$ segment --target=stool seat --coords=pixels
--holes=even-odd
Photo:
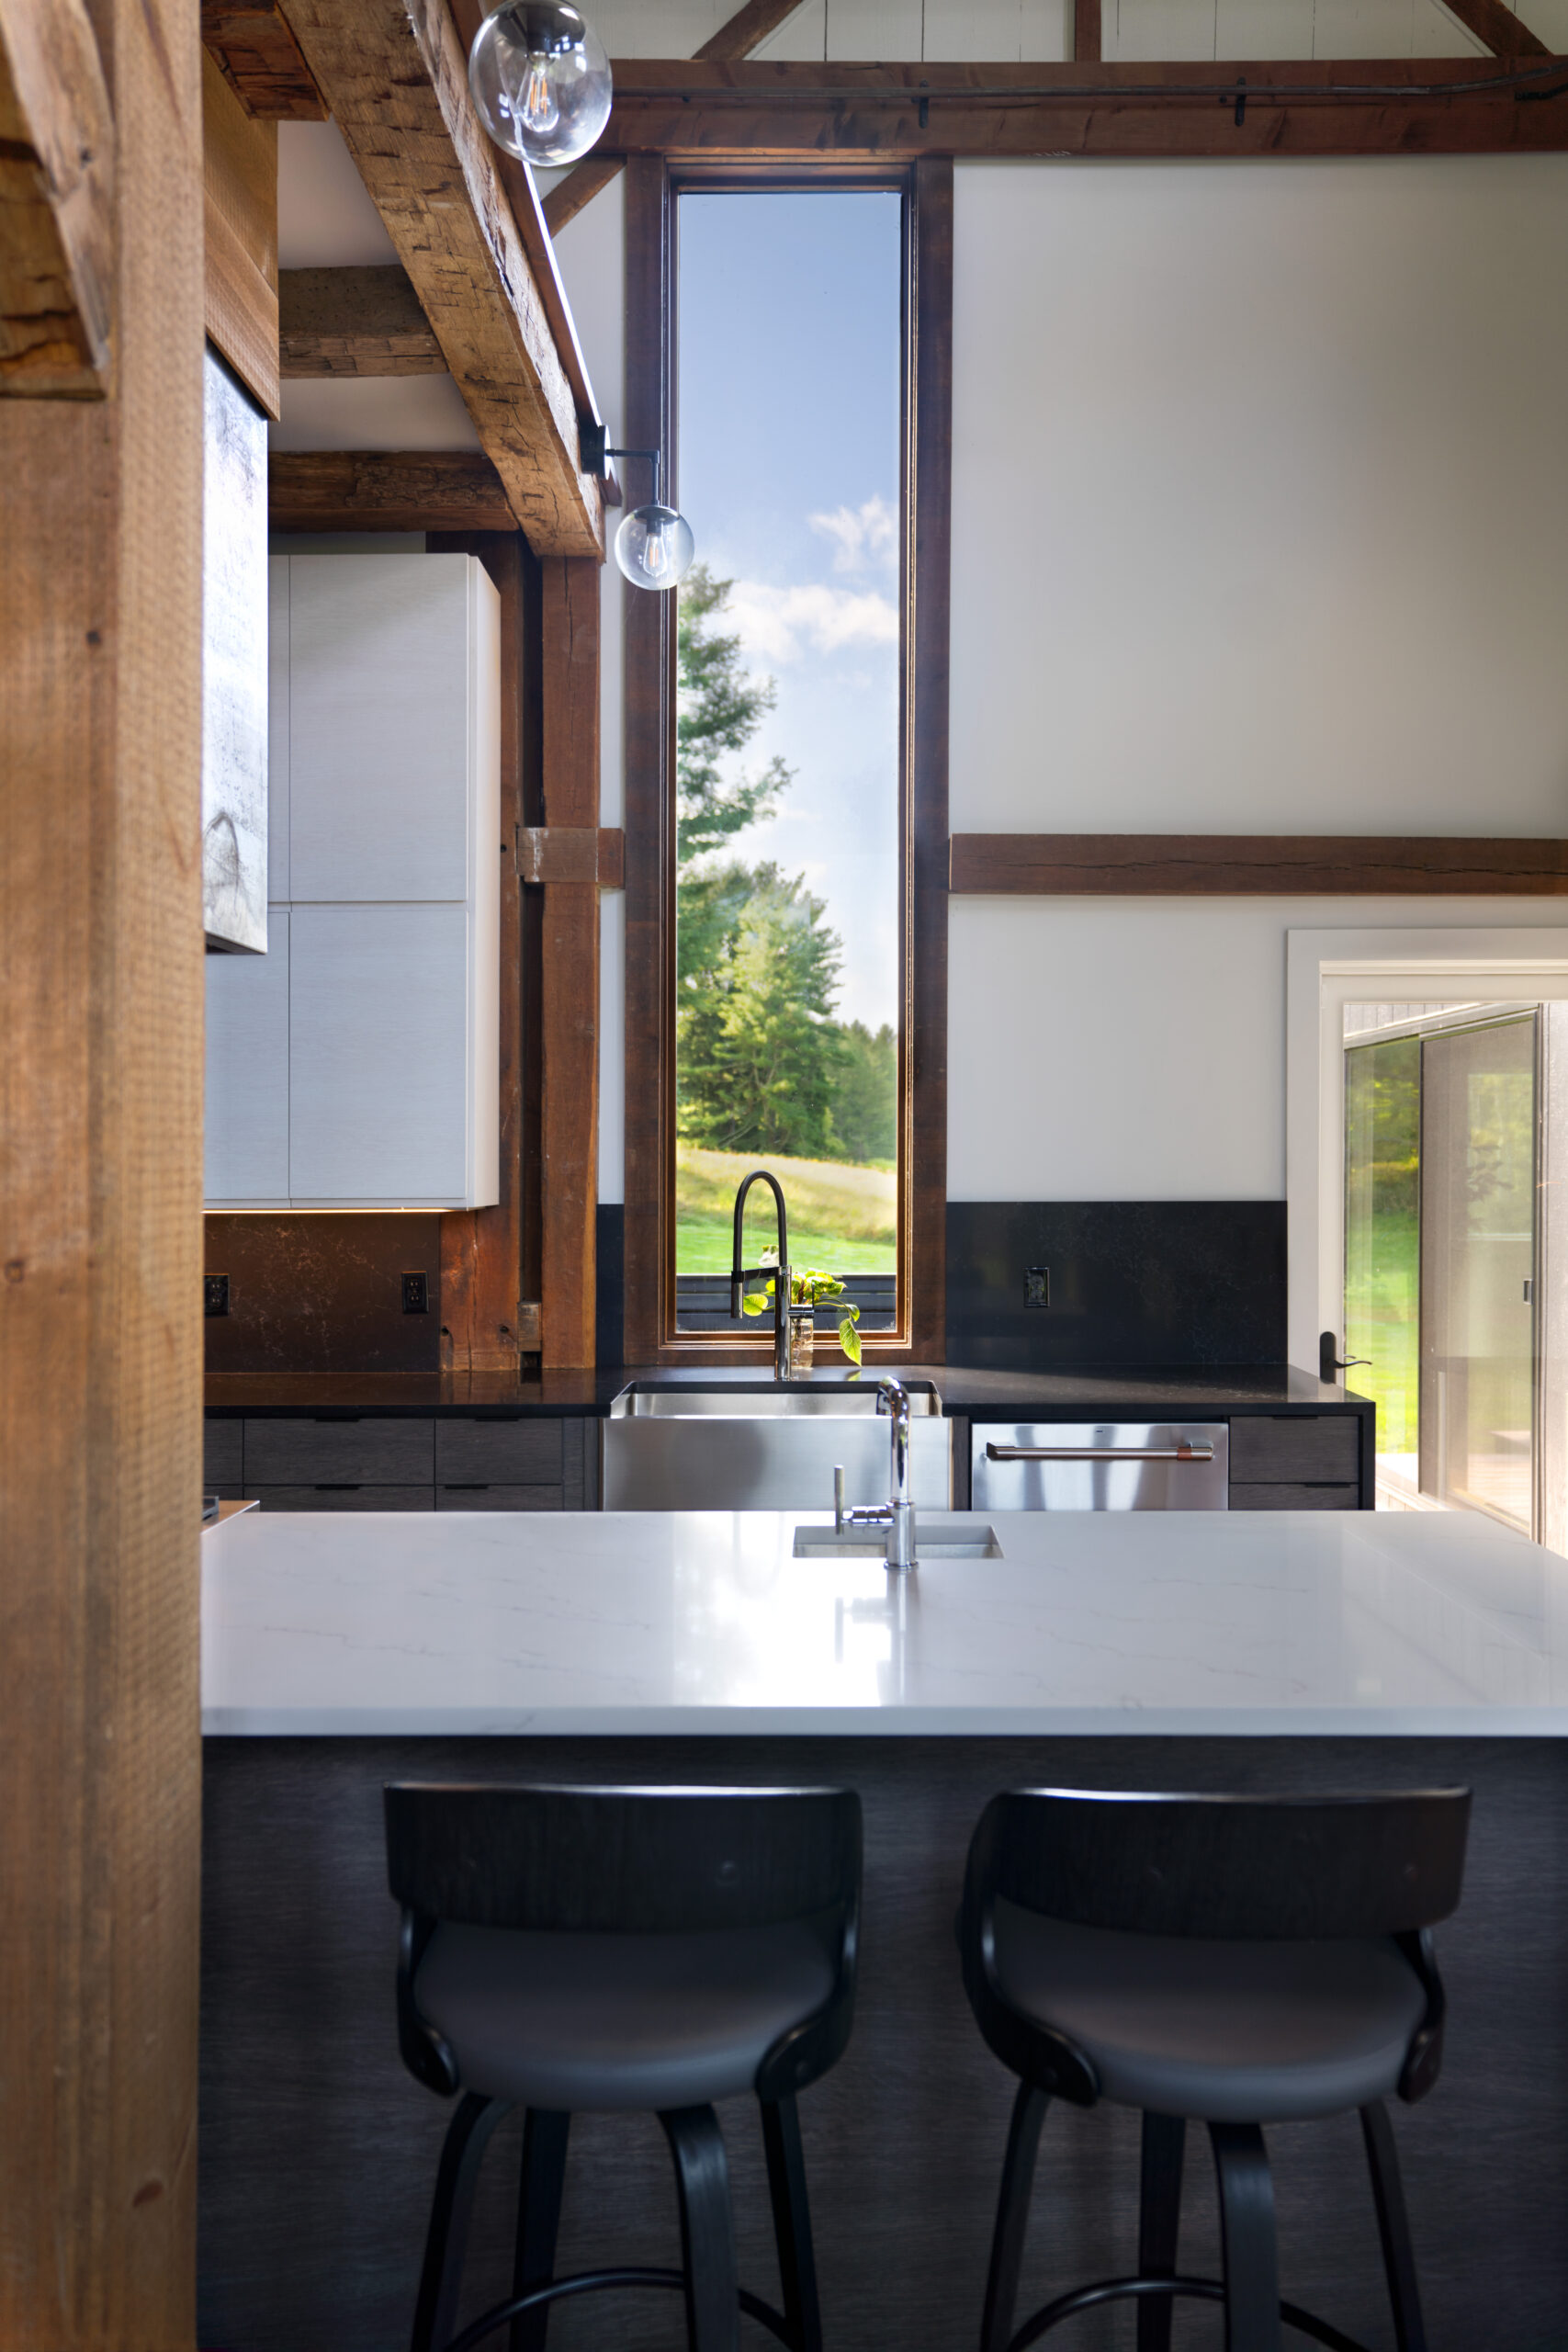
[[[1426,2009],[1426,1988],[1388,1938],[1290,1942],[1131,1935],[1059,1921],[1001,1900],[996,1903],[994,1925],[998,1992],[1019,2014],[1064,2036],[1091,2060],[1104,2098],[1156,2113],[1207,2120],[1263,2123],[1328,2117],[1392,2095]]]
[[[537,1932],[440,1922],[416,1971],[419,2010],[449,2045],[465,2086],[489,2098],[559,2112],[666,2110],[699,2107],[753,2091],[764,2054],[781,2037],[825,2007],[833,1996],[837,1971],[823,1939],[803,1921],[742,1928],[648,1933]]]

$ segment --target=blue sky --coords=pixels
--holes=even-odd
[[[840,1016],[897,1024],[897,554],[901,304],[900,198],[879,193],[685,194],[679,200],[679,427],[677,497],[710,572],[735,582],[727,626],[740,632],[747,668],[776,682],[777,706],[744,757],[748,768],[779,753],[796,775],[774,820],[737,838],[739,854],[775,858],[788,874],[804,873],[844,943]]]

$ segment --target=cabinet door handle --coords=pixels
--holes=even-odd
[[[1140,1461],[1211,1462],[1215,1457],[1213,1444],[1191,1445],[1184,1442],[1166,1448],[1026,1447],[1004,1446],[987,1442],[987,1459],[999,1463],[1037,1462],[1136,1462]]]
[[[361,1482],[314,1482],[312,1491],[360,1491]]]

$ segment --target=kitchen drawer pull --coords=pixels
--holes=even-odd
[[[359,1491],[361,1482],[313,1482],[312,1490],[321,1492]]]
[[[1053,1447],[1023,1447],[1005,1446],[987,1442],[987,1459],[998,1463],[1041,1462],[1116,1462],[1172,1461],[1212,1462],[1215,1456],[1213,1445],[1180,1443],[1173,1447],[1139,1448]]]

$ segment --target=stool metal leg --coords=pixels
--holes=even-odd
[[[507,2102],[468,2093],[461,2098],[444,2142],[429,2224],[412,2339],[412,2352],[440,2352],[455,2333],[464,2257],[479,2171],[486,2147],[496,2125],[509,2110]]]
[[[821,2325],[805,2167],[796,2104],[793,2096],[761,2104],[761,2120],[785,2317],[795,2352],[822,2352]]]
[[[525,2117],[513,2291],[518,2297],[550,2281],[554,2269],[570,2115],[530,2109]],[[514,2319],[510,2329],[510,2352],[545,2352],[549,2306]]]
[[[1175,2277],[1186,2127],[1184,2120],[1146,2112],[1143,2116],[1138,2273],[1144,2278]],[[1172,2298],[1140,2300],[1137,2316],[1137,2352],[1170,2352],[1173,2313]]]
[[[1275,2215],[1271,2177],[1260,2129],[1257,2125],[1212,2122],[1208,2126],[1216,2165],[1220,2197],[1225,2290],[1226,2352],[1280,2352],[1280,2308]]]
[[[1415,2263],[1395,2143],[1385,2108],[1378,2101],[1360,2109],[1360,2120],[1377,2214],[1383,2260],[1393,2311],[1398,2352],[1426,2352],[1427,2345]]]
[[[674,2160],[679,2197],[687,2311],[689,2352],[739,2352],[739,2282],[726,2149],[719,2123],[712,2106],[660,2112],[660,2118]]]
[[[1013,2332],[1015,2307],[1041,2132],[1050,2102],[1049,2095],[1025,2081],[1021,2083],[1012,2111],[998,2200],[982,2321],[981,2352],[1003,2352]]]

